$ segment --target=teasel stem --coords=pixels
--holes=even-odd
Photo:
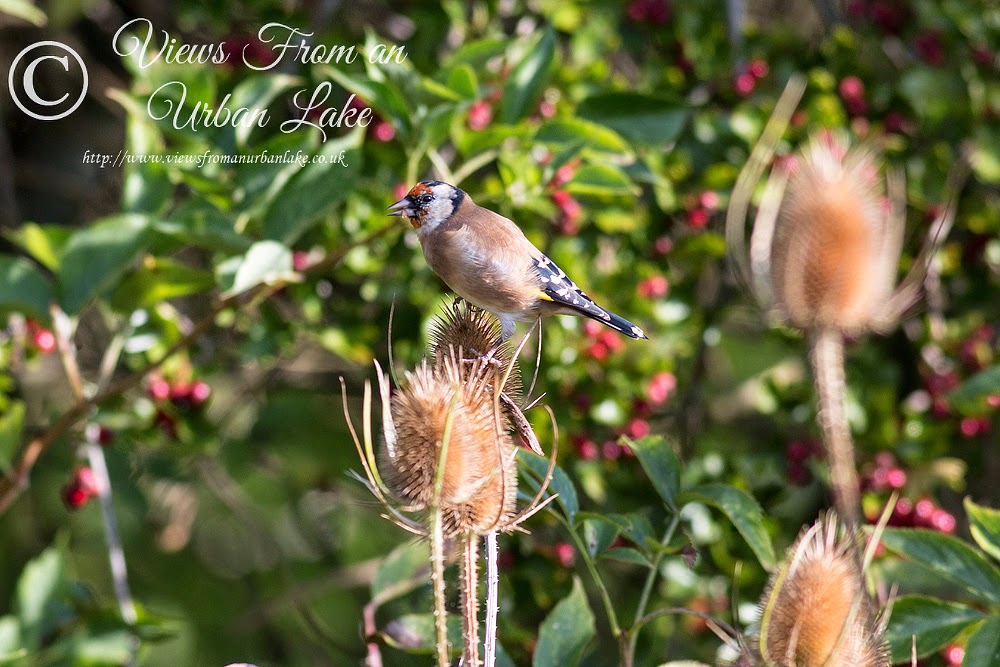
[[[444,546],[442,514],[440,507],[436,502],[430,513],[429,527],[431,546],[431,555],[432,567],[431,572],[434,606],[435,639],[437,667],[449,667],[449,657],[447,627],[447,619],[445,607]]]
[[[438,667],[449,667],[449,655],[446,611],[445,607],[444,548],[444,530],[440,499],[444,476],[444,470],[454,418],[455,407],[458,396],[457,392],[452,401],[444,427],[434,483],[434,489],[430,511],[429,528],[431,544],[432,576],[432,584],[434,601],[435,641]]]
[[[860,494],[854,452],[846,410],[846,382],[844,366],[844,353],[842,333],[832,328],[823,328],[812,332],[810,342],[810,356],[818,399],[818,422],[820,426],[828,460],[835,505],[851,532],[856,531],[859,521]]]
[[[472,533],[468,533],[461,539],[464,543],[460,571],[460,578],[462,591],[463,624],[464,646],[462,663],[463,667],[482,667],[479,650],[478,585],[478,536]]]
[[[487,579],[486,612],[485,643],[484,642],[485,667],[495,667],[496,658],[497,626],[499,600],[498,541],[498,530],[490,530],[485,537],[486,545]]]

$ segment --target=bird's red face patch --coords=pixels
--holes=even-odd
[[[423,183],[418,183],[408,192],[407,196],[411,198],[415,199],[421,195],[428,194],[433,194],[430,187]]]

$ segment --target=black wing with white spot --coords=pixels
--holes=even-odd
[[[590,298],[548,257],[541,255],[532,261],[541,284],[541,298],[574,310],[580,314],[595,320],[631,338],[646,339],[645,335],[639,327],[599,306]]]

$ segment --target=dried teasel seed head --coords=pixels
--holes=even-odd
[[[516,492],[515,448],[499,417],[500,413],[490,386],[484,380],[479,367],[482,362],[474,362],[470,377],[460,361],[446,359],[442,365],[432,368],[425,363],[406,375],[406,385],[392,398],[390,411],[395,431],[394,451],[391,456],[387,449],[382,452],[380,466],[389,489],[414,509],[427,508],[434,502],[437,467],[442,465],[440,494],[437,500],[442,512],[445,537],[470,532],[485,532],[502,525],[513,511]],[[447,449],[442,457],[442,445],[447,434]]]
[[[763,609],[757,652],[764,664],[779,667],[889,667],[889,662],[884,637],[884,622],[880,620],[864,588],[862,574],[857,563],[854,543],[842,530],[834,513],[829,513],[804,532],[788,551],[761,601]]]
[[[455,301],[432,321],[430,336],[430,354],[436,368],[449,359],[464,359],[468,362],[486,356],[490,362],[479,367],[485,374],[498,382],[506,375],[508,367],[513,363],[513,367],[505,382],[503,390],[507,396],[516,401],[520,395],[521,388],[519,368],[514,358],[514,349],[510,342],[502,340],[502,328],[498,320],[489,313],[464,301]],[[472,366],[466,362],[464,370],[468,373]]]
[[[876,158],[871,151],[863,148],[847,149],[846,144],[830,134],[824,134],[812,140],[800,154],[785,189],[770,254],[770,279],[777,306],[794,326],[804,329],[827,328],[850,332],[871,328],[881,315],[893,289],[900,250],[902,222],[885,203],[884,189]]]

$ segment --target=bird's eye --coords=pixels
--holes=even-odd
[[[428,194],[423,194],[417,198],[417,202],[421,205],[425,205],[430,203],[433,199],[432,195]]]

